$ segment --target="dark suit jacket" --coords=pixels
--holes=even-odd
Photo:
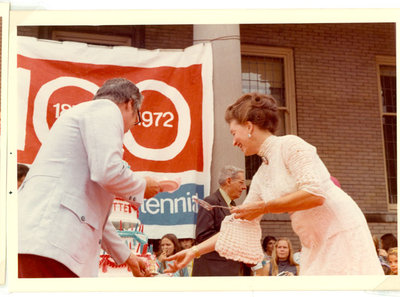
[[[192,276],[236,276],[240,274],[242,263],[240,262],[232,261],[220,256],[216,251],[203,255],[198,259],[194,259]],[[196,226],[196,245],[204,241],[220,231],[221,223],[226,216],[231,214],[228,209],[218,208],[213,208],[210,212],[201,207],[199,207]],[[226,206],[227,205],[219,190],[204,199],[210,204]]]

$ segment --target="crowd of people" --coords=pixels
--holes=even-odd
[[[263,238],[261,245],[264,253],[264,258],[261,262],[249,267],[248,273],[243,273],[243,270],[237,271],[237,274],[229,274],[233,276],[298,276],[300,271],[300,264],[301,250],[295,252],[290,239],[286,237],[277,237],[268,235]],[[379,237],[375,235],[373,237],[378,257],[385,275],[398,275],[398,255],[397,238],[391,233],[387,233]],[[191,238],[178,239],[174,234],[166,234],[160,239],[159,250],[156,254],[159,267],[159,273],[163,273],[171,262],[165,259],[184,249],[189,249],[195,244],[196,240]],[[206,261],[201,264],[209,267],[205,270],[209,273],[202,276],[217,276],[220,274],[213,274],[209,272],[220,271],[221,264],[217,261]],[[172,276],[200,276],[193,274],[193,260],[189,265],[175,272]]]
[[[390,233],[386,233],[379,238],[375,235],[373,237],[374,243],[378,257],[384,271],[385,275],[398,275],[398,269],[397,265],[398,261],[398,243],[397,239],[394,234]]]

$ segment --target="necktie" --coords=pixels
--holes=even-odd
[[[236,204],[233,199],[230,204],[230,206],[236,206]]]

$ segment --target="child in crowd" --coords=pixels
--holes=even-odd
[[[388,252],[388,260],[391,270],[391,275],[397,275],[398,273],[398,248],[396,247],[392,248],[390,248]]]
[[[172,262],[164,260],[168,257],[173,255],[178,252],[182,250],[181,244],[180,243],[177,237],[173,234],[170,233],[163,236],[160,241],[160,249],[158,254],[157,261],[159,265],[159,273],[164,273],[165,268],[168,268],[168,264]],[[174,273],[174,276],[189,276],[188,272],[187,267],[183,267],[185,268],[179,270]]]

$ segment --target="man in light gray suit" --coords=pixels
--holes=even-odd
[[[81,103],[67,111],[55,122],[46,140],[42,145],[18,193],[18,236],[18,261],[19,277],[93,277],[98,275],[100,251],[102,247],[119,264],[126,263],[131,269],[134,276],[148,276],[144,261],[133,254],[118,235],[112,224],[108,219],[114,197],[122,198],[137,206],[145,199],[155,196],[160,190],[158,182],[150,177],[141,177],[134,174],[123,160],[123,135],[140,121],[140,108],[143,98],[137,87],[127,79],[117,78],[106,81],[96,94],[92,101]]]

